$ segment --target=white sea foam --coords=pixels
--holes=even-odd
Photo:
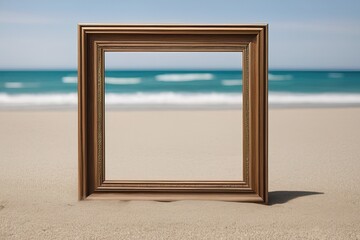
[[[208,105],[231,104],[240,104],[242,99],[241,94],[221,94],[217,93],[191,94],[185,94],[169,92],[163,93],[145,93],[123,94],[118,94],[110,93],[105,95],[105,101],[107,105],[126,105],[130,106],[137,105],[188,105]],[[4,94],[0,94],[0,106],[6,107],[17,106],[21,107],[25,106],[58,106],[62,105],[67,106],[75,106],[77,103],[77,93],[57,94],[16,94],[18,95]]]
[[[224,86],[235,86],[242,85],[242,79],[225,79],[221,81],[221,84]]]
[[[77,93],[59,94],[16,94],[12,94],[0,93],[0,106],[6,107],[17,106],[21,107],[32,106],[54,106],[59,105],[57,106],[77,105]]]
[[[331,93],[313,94],[309,94],[277,93],[273,93],[269,92],[269,103],[275,105],[287,104],[292,105],[292,104],[303,105],[345,105],[360,104],[360,94]]]
[[[108,84],[122,85],[139,84],[141,82],[141,78],[120,78],[110,77],[106,77],[105,79],[105,83]]]
[[[342,73],[328,73],[328,77],[331,78],[340,78],[344,77],[344,74]]]
[[[289,80],[293,79],[293,76],[291,75],[282,75],[268,74],[268,80],[275,81]]]
[[[208,93],[199,93],[195,94],[166,92],[164,93],[147,93],[125,94],[107,94],[105,98],[106,104],[114,105],[118,104],[133,105],[133,104],[138,105],[201,105],[236,104],[240,104],[242,99],[241,94],[230,94]]]
[[[156,105],[160,107],[173,105],[178,106],[216,106],[220,105],[237,106],[242,103],[242,95],[233,93],[198,93],[194,94],[184,93],[164,92],[166,93],[145,93],[123,94],[116,94],[112,93],[106,94],[105,99],[106,104],[112,106],[149,106]],[[342,94],[338,93],[314,94],[304,94],[278,93],[270,92],[269,97],[270,106],[295,105],[313,106],[311,105],[330,106],[341,105],[345,106],[350,105],[360,105],[360,94]],[[0,93],[0,107],[33,107],[70,106],[77,107],[77,93],[51,94],[12,94]]]
[[[207,73],[187,73],[185,74],[164,74],[156,75],[155,79],[158,81],[167,82],[179,82],[190,81],[209,80],[213,80],[214,78],[213,74]]]
[[[20,82],[5,82],[4,87],[7,88],[23,88],[24,86],[24,84]]]
[[[66,77],[62,77],[62,82],[65,83],[77,83],[77,77],[75,76],[64,76]]]

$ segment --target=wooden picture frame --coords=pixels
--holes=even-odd
[[[128,25],[106,24],[79,24],[78,29],[78,61],[78,94],[79,106],[78,111],[79,139],[79,200],[85,199],[156,200],[164,201],[194,199],[255,202],[268,203],[268,171],[267,152],[268,124],[267,115],[268,107],[267,98],[268,42],[267,25]],[[243,181],[125,181],[105,180],[104,113],[104,56],[106,51],[143,52],[243,52],[243,58],[243,165]]]

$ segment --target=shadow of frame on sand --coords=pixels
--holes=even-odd
[[[323,192],[303,191],[271,191],[273,192],[269,192],[269,200],[268,205],[284,204],[285,203],[291,200],[301,197],[313,195],[324,194]]]

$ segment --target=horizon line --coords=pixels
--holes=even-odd
[[[120,68],[110,68],[104,71],[237,71],[241,70],[242,72],[242,67],[241,69],[227,68],[159,68],[155,69],[147,68],[138,69],[130,68],[126,69]],[[269,68],[268,71],[360,71],[360,68]],[[78,71],[78,69],[76,68],[0,68],[0,71]]]

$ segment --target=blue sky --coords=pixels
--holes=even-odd
[[[0,69],[54,69],[75,69],[77,65],[77,22],[100,22],[145,24],[150,23],[222,24],[249,23],[269,23],[269,66],[273,69],[360,69],[360,1],[339,0],[285,1],[276,0],[268,1],[244,1],[224,0],[220,1],[204,0],[184,0],[178,1],[162,0],[82,1],[32,1],[0,0]],[[226,59],[218,58],[218,67],[229,66],[230,58]],[[163,63],[166,68],[166,60],[159,58]]]

